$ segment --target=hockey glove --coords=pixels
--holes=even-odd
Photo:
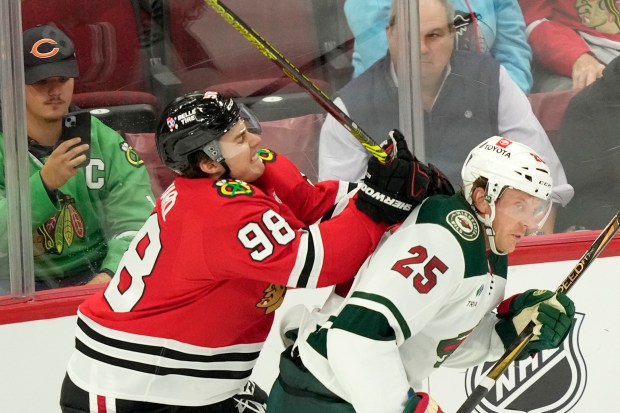
[[[266,404],[268,396],[266,392],[262,389],[254,382],[250,380],[245,385],[243,389],[238,393],[222,402],[220,411],[224,412],[247,412],[266,413],[267,409]]]
[[[403,412],[404,413],[443,413],[443,411],[435,401],[427,394],[423,392],[418,392],[411,397],[408,401]]]
[[[531,289],[503,301],[498,308],[498,315],[499,321],[494,328],[502,340],[506,348],[512,344],[530,321],[535,322],[534,335],[517,359],[521,360],[542,350],[555,348],[559,346],[569,333],[573,322],[575,311],[574,302],[564,294],[546,290],[537,290]]]
[[[431,196],[437,194],[447,195],[452,196],[455,192],[453,186],[447,177],[434,165],[429,163],[428,167],[430,171],[429,174],[430,178],[430,183],[427,190],[427,196]]]
[[[413,157],[407,146],[404,136],[398,130],[394,130],[389,133],[390,139],[381,146],[388,154],[392,161],[385,165],[380,164],[376,158],[372,157],[369,161],[365,178],[361,184],[356,201],[357,208],[375,221],[391,224],[403,221],[413,209],[417,205],[425,198],[430,181],[430,169]]]

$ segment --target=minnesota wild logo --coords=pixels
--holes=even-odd
[[[219,194],[226,197],[232,197],[242,195],[254,195],[254,190],[251,185],[243,181],[234,179],[222,179],[215,182],[214,185],[218,190]]]
[[[268,149],[259,149],[257,152],[258,156],[264,161],[262,162],[274,162],[276,159],[276,154],[272,151]]]
[[[479,227],[476,219],[470,212],[463,210],[454,210],[447,215],[446,220],[449,225],[464,239],[468,241],[473,241],[478,237],[479,231]]]
[[[83,239],[85,235],[85,227],[83,219],[77,210],[74,205],[75,201],[70,195],[64,195],[60,201],[61,207],[59,211],[44,224],[37,229],[38,234],[40,235],[42,244],[45,252],[56,254],[61,254],[64,248],[72,246],[75,237]]]
[[[137,168],[143,165],[145,163],[139,157],[132,146],[130,146],[127,142],[123,142],[120,144],[120,148],[124,153],[125,151],[125,157],[129,164]]]

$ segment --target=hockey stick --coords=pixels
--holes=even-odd
[[[333,102],[330,98],[296,67],[292,64],[278,51],[227,7],[218,0],[204,0],[204,2],[212,8],[261,52],[275,64],[282,69],[284,73],[292,80],[297,83],[309,93],[311,97],[343,126],[375,157],[382,163],[388,162],[388,154],[343,111],[337,106]]]
[[[489,372],[476,387],[472,393],[455,413],[471,413],[493,387],[498,379],[511,362],[515,360],[516,358],[533,337],[534,321],[529,323],[514,342],[508,347],[503,355],[494,365]],[[567,293],[594,260],[603,250],[616,233],[620,227],[620,213],[619,211],[592,244],[557,289],[556,292]]]

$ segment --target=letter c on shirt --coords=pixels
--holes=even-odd
[[[104,184],[104,176],[95,177],[94,170],[98,170],[103,172],[105,170],[105,166],[102,160],[92,158],[90,162],[85,168],[86,184],[89,189],[101,189]]]

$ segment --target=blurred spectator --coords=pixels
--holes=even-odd
[[[74,79],[79,73],[72,41],[56,27],[39,25],[23,32],[25,74],[26,114],[29,152],[30,188],[32,199],[32,214],[35,279],[36,289],[43,289],[108,281],[115,271],[122,255],[136,232],[144,222],[153,208],[154,202],[146,169],[131,147],[114,131],[91,116],[90,145],[82,143],[87,137],[73,137],[59,144],[64,115],[68,112],[73,93]],[[4,174],[0,178],[0,217],[7,217]],[[7,257],[7,229],[4,221],[0,230],[0,257]],[[0,168],[4,168],[4,148],[2,135],[0,135]],[[8,274],[3,274],[1,288],[7,289]],[[87,159],[86,152],[90,150],[90,162],[85,166],[80,165]]]
[[[615,0],[519,0],[527,26],[528,40],[532,48],[536,65],[541,67],[534,69],[534,91],[545,91],[585,87],[601,77],[604,66],[620,54],[620,2]]]
[[[420,0],[420,28],[422,72],[422,103],[425,114],[426,160],[438,166],[452,182],[460,182],[460,171],[463,158],[484,137],[499,135],[528,145],[540,153],[552,172],[555,187],[552,196],[554,202],[566,205],[573,195],[573,189],[567,182],[562,166],[547,136],[532,111],[527,97],[510,78],[505,69],[490,57],[463,51],[453,51],[454,27],[452,23],[452,11],[448,0]],[[392,11],[387,33],[389,48],[388,54],[343,88],[335,102],[372,137],[383,136],[399,122],[398,93],[394,63],[398,52],[394,26],[395,17]],[[353,136],[332,117],[328,116],[321,130],[319,149],[319,179],[360,180],[364,174],[369,155]],[[546,232],[552,228],[550,219]]]
[[[566,174],[575,189],[575,197],[569,205],[558,212],[557,230],[596,229],[603,228],[620,208],[620,141],[618,133],[620,127],[620,57],[613,60],[604,70],[602,77],[584,89],[572,99],[565,113],[560,131],[560,140],[557,146],[559,156],[565,166]]]
[[[526,94],[532,86],[532,77],[530,64],[532,53],[526,38],[523,16],[516,0],[452,0],[455,11],[456,36],[455,41],[457,50],[468,50],[480,53],[489,53],[494,57],[507,69],[508,73],[515,82]],[[385,33],[391,0],[346,0],[344,7],[349,26],[355,37],[355,43],[353,55],[354,77],[358,76],[384,55],[388,47]]]

